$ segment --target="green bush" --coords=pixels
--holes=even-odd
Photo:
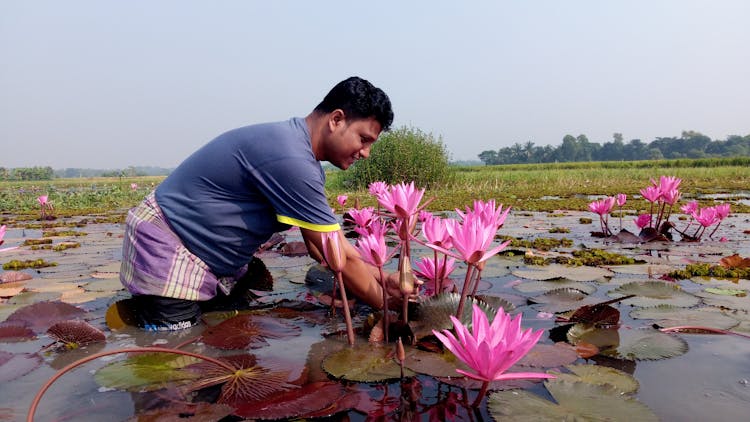
[[[449,172],[449,155],[441,139],[415,128],[407,127],[400,127],[384,133],[373,146],[368,159],[359,161],[346,173],[344,183],[348,186],[355,188],[364,188],[374,181],[384,181],[390,184],[414,181],[418,187],[428,187],[437,183],[445,182]]]

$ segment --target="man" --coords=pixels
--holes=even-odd
[[[162,330],[186,328],[196,324],[205,305],[229,294],[245,273],[254,253],[272,234],[295,226],[299,227],[311,256],[319,261],[323,260],[322,233],[338,231],[347,257],[343,275],[348,290],[373,307],[382,308],[382,292],[377,270],[363,262],[355,248],[345,240],[325,194],[325,174],[319,162],[325,160],[344,170],[360,159],[368,158],[371,147],[381,132],[389,130],[393,117],[390,101],[385,93],[364,79],[352,77],[337,84],[307,117],[243,127],[226,132],[196,151],[181,164],[137,207],[130,211],[127,218],[120,279],[133,296],[138,325],[147,329]],[[393,275],[387,279],[391,295],[401,296]]]

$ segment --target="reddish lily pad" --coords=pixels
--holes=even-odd
[[[275,318],[264,316],[245,314],[231,318],[205,330],[202,337],[205,343],[221,349],[254,349],[269,345],[265,338],[280,339],[295,337],[301,335],[301,328],[288,322]]]
[[[725,268],[750,268],[750,258],[743,258],[738,255],[739,254],[735,254],[730,256],[722,258],[719,262],[719,266],[720,265]]]
[[[17,342],[21,341],[32,340],[36,338],[34,331],[27,327],[25,323],[21,322],[6,322],[8,321],[0,323],[0,341],[5,342]]]
[[[59,342],[63,343],[64,347],[70,349],[80,347],[88,344],[105,341],[105,334],[100,330],[83,321],[71,320],[56,323],[49,328],[47,332],[50,336]]]
[[[203,402],[195,403],[174,403],[168,406],[144,412],[138,412],[137,419],[138,422],[166,422],[217,421],[222,420],[233,413],[234,408],[223,404],[215,404]]]
[[[25,375],[40,366],[43,360],[37,353],[11,353],[3,351],[0,351],[0,383],[12,381]]]
[[[72,305],[62,302],[39,302],[24,307],[17,310],[7,318],[7,321],[17,321],[24,322],[33,330],[38,333],[44,332],[55,323],[81,317],[85,315],[85,311]]]
[[[552,344],[538,343],[522,358],[516,364],[520,366],[541,367],[547,368],[556,367],[572,363],[578,359],[577,353],[574,347],[564,342],[559,342]]]
[[[304,385],[303,387],[278,394],[263,400],[253,401],[239,405],[233,414],[248,419],[283,419],[294,418],[329,407],[342,399],[345,394],[345,388],[342,384],[326,381]]]
[[[0,283],[7,283],[24,281],[32,279],[32,275],[22,271],[7,271],[0,273]]]

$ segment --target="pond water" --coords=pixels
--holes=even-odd
[[[90,224],[80,230],[88,235],[55,239],[55,243],[65,240],[80,242],[81,247],[58,252],[20,247],[24,240],[41,238],[41,230],[8,229],[0,256],[0,261],[42,259],[59,265],[35,270],[23,270],[34,277],[24,283],[26,292],[11,295],[0,302],[0,322],[25,305],[41,300],[59,300],[86,310],[85,320],[105,333],[106,341],[67,351],[42,350],[54,340],[42,331],[32,340],[0,343],[0,351],[19,356],[38,356],[42,364],[15,377],[7,374],[13,369],[0,363],[0,379],[5,376],[12,380],[0,384],[0,420],[24,420],[31,401],[41,386],[64,366],[101,351],[148,346],[174,347],[202,334],[204,325],[173,333],[144,332],[134,328],[108,329],[104,314],[111,304],[128,296],[117,286],[123,226],[108,224]],[[479,294],[502,297],[516,306],[512,313],[523,313],[523,326],[546,331],[539,343],[553,344],[555,330],[566,325],[544,315],[565,308],[565,303],[539,300],[554,282],[583,289],[598,301],[609,300],[615,290],[631,282],[657,281],[664,274],[692,262],[717,263],[720,259],[736,253],[743,257],[750,256],[750,214],[732,214],[721,226],[713,239],[691,244],[684,242],[637,244],[614,243],[590,235],[600,227],[593,213],[561,211],[553,213],[511,213],[498,234],[529,240],[537,238],[571,239],[572,246],[532,252],[536,255],[553,256],[585,248],[600,248],[642,260],[643,264],[602,268],[608,276],[593,276],[585,271],[561,269],[573,281],[547,277],[522,262],[523,249],[516,250],[515,256],[492,257],[483,273]],[[615,368],[633,376],[640,383],[634,397],[661,420],[745,420],[750,405],[750,339],[734,335],[672,334],[683,341],[688,349],[665,359],[629,359],[598,356],[574,359],[575,364],[590,363]],[[331,317],[326,307],[311,306],[304,311],[297,310],[308,289],[304,281],[311,268],[317,272],[317,265],[307,257],[285,257],[273,251],[260,255],[274,279],[274,290],[258,298],[274,317],[289,320],[299,328],[299,336],[267,340],[269,345],[250,351],[261,362],[284,362],[290,382],[301,379],[309,381],[330,379],[320,366],[329,348],[343,348],[342,316]],[[97,370],[124,358],[124,354],[96,359],[62,376],[45,394],[36,413],[36,420],[125,420],[180,401],[174,388],[148,392],[128,392],[100,385],[95,378]],[[384,394],[402,405],[392,406],[386,420],[411,419],[491,419],[486,400],[475,413],[462,407],[462,400],[470,402],[478,392],[462,384],[419,374],[403,384],[397,379],[374,383],[349,383],[385,404]],[[729,330],[750,335],[750,296],[734,296],[726,303],[705,293],[709,287],[750,291],[750,280],[708,280],[694,279],[675,282],[685,294],[700,295],[688,308],[721,313],[737,321]],[[656,319],[635,319],[631,313],[642,308],[626,301],[612,304],[621,314],[620,339],[626,338],[629,332],[654,325]],[[199,341],[182,348],[214,357],[227,354]],[[551,401],[552,396],[541,383],[527,383],[523,388]],[[366,420],[366,414],[353,410],[335,415],[332,419]],[[532,368],[510,369],[537,372],[559,369],[563,366],[542,364]],[[369,312],[366,307],[356,307],[355,319],[360,325]],[[460,285],[466,267],[459,265],[452,278]],[[300,241],[299,232],[286,233],[286,242]],[[432,253],[415,245],[414,258]],[[569,233],[549,233],[552,228],[568,228]],[[580,217],[594,218],[592,224],[581,224]],[[367,338],[360,334],[356,344],[367,345]],[[631,217],[622,225],[634,232]],[[415,390],[409,400],[403,401],[407,389]],[[613,415],[614,419],[629,420],[628,415]],[[280,311],[292,302],[294,310]],[[618,229],[617,219],[611,219],[612,226]],[[694,325],[687,316],[683,325]],[[440,405],[455,400],[455,406]]]

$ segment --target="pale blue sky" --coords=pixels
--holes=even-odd
[[[539,145],[559,145],[566,134],[586,134],[591,141],[608,142],[614,132],[649,142],[656,137],[679,136],[683,130],[697,130],[715,139],[750,134],[750,0],[506,1],[210,1],[0,0],[0,167],[30,166],[120,168],[132,165],[175,166],[195,149],[225,130],[248,124],[306,115],[335,83],[353,74],[364,77],[385,90],[393,102],[396,126],[409,125],[443,138],[454,160],[476,159],[480,152],[530,140]]]

